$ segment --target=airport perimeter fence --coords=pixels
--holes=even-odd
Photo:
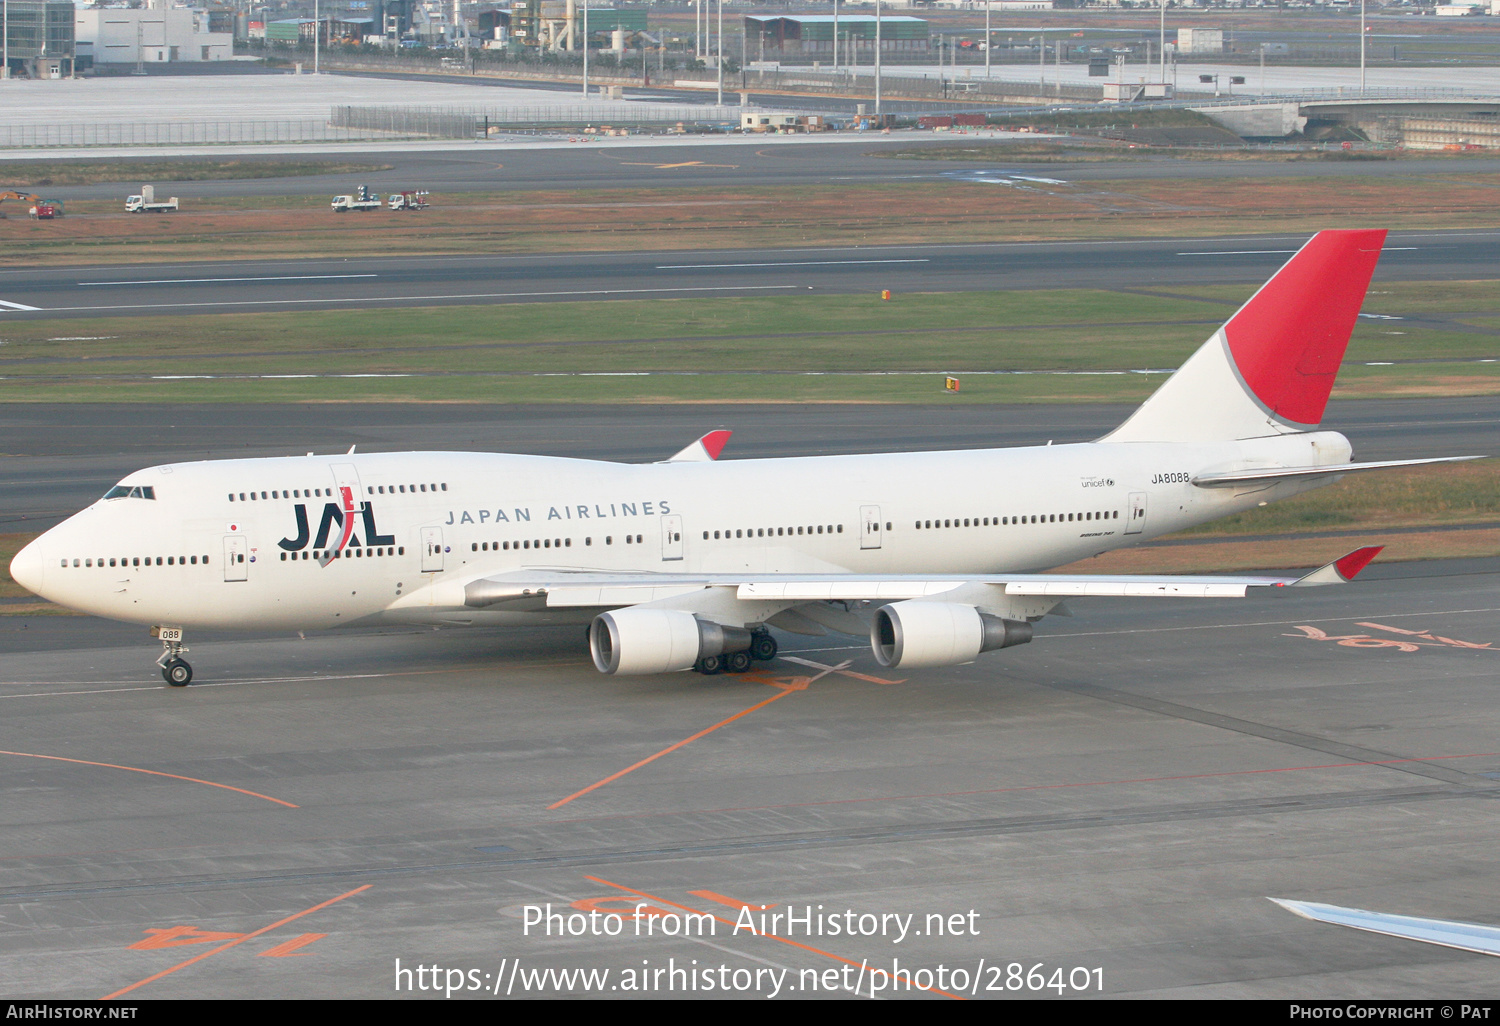
[[[663,106],[632,103],[598,104],[479,107],[416,106],[341,106],[333,108],[330,123],[348,130],[380,133],[381,137],[412,137],[465,139],[483,136],[493,129],[534,129],[552,126],[581,128],[588,126],[665,126],[733,123],[738,126],[741,107],[705,105]]]

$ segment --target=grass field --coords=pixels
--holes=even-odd
[[[964,242],[1237,234],[1339,227],[1438,228],[1495,226],[1500,175],[1462,173],[1460,164],[1440,183],[1385,177],[1135,180],[1019,185],[947,181],[724,189],[713,186],[713,167],[692,171],[700,185],[675,189],[434,195],[432,209],[419,213],[382,211],[338,216],[321,198],[192,200],[178,214],[126,215],[119,201],[70,202],[66,219],[0,221],[0,266],[218,259],[427,254],[507,253]]]
[[[190,401],[823,402],[929,402],[943,393],[943,376],[958,374],[962,390],[946,399],[958,403],[1139,401],[1212,332],[1251,289],[1216,287],[1144,292],[1077,289],[895,295],[891,301],[861,295],[596,302],[11,322],[0,327],[0,401]],[[1370,296],[1366,310],[1401,320],[1360,320],[1335,395],[1360,397],[1500,393],[1500,281],[1384,284]]]

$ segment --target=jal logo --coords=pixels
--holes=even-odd
[[[311,530],[307,504],[300,503],[293,506],[296,533],[294,537],[280,539],[278,545],[282,549],[293,553],[308,548],[341,550],[347,547],[387,546],[395,543],[395,536],[379,534],[372,503],[364,501],[355,510],[349,488],[341,488],[342,503],[329,502],[323,505],[316,535]],[[355,533],[357,516],[362,523],[364,542]]]

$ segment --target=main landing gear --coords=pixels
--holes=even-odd
[[[182,639],[182,632],[181,628],[154,627],[151,634],[162,641],[163,651],[157,662],[166,683],[175,687],[185,687],[192,681],[193,672],[189,663],[181,658],[181,653],[189,651]]]
[[[755,661],[764,662],[773,659],[778,651],[778,643],[766,628],[753,630],[749,649],[730,653],[705,657],[697,661],[693,667],[694,671],[707,675],[726,673],[737,674],[749,671]]]

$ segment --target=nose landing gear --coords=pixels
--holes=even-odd
[[[186,687],[193,679],[193,672],[189,663],[181,658],[181,653],[189,651],[182,639],[183,632],[180,628],[162,627],[152,627],[152,635],[162,641],[163,651],[157,662],[165,682],[174,687]]]

